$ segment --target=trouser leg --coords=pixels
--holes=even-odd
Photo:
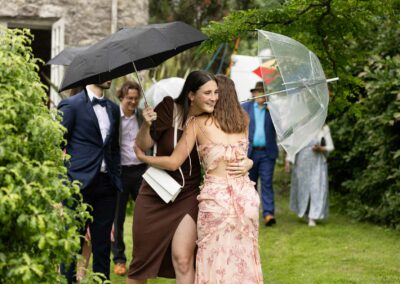
[[[261,190],[263,210],[263,216],[270,215],[274,215],[275,211],[274,193],[273,186],[273,178],[275,163],[275,159],[272,159],[266,156],[265,156],[260,159],[259,166],[259,172],[261,183]]]
[[[126,263],[125,246],[123,238],[123,228],[125,219],[126,209],[127,204],[129,197],[129,192],[124,187],[124,192],[118,192],[117,201],[116,211],[114,223],[114,240],[111,245],[113,255],[113,259],[114,263]]]
[[[107,174],[100,174],[99,177],[93,185],[90,205],[93,207],[92,215],[93,217],[93,222],[89,224],[91,235],[93,258],[93,272],[98,272],[103,273],[109,280],[110,270],[110,261],[111,239],[110,237],[112,225],[114,220],[117,195],[117,190],[113,185],[110,178]]]
[[[112,242],[112,246],[113,258],[114,263],[126,263],[125,246],[123,237],[124,235],[123,230],[126,212],[127,203],[129,199],[129,195],[131,195],[133,200],[136,200],[142,181],[142,176],[148,166],[144,164],[128,167],[122,166],[122,176],[123,192],[118,193],[116,213],[115,217],[114,226],[114,242]]]

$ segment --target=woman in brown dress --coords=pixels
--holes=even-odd
[[[129,268],[127,284],[146,283],[146,279],[155,277],[176,278],[177,283],[194,283],[194,256],[196,236],[196,224],[198,209],[198,202],[196,198],[199,193],[199,186],[201,177],[199,159],[195,149],[190,154],[190,158],[185,161],[181,168],[185,179],[185,186],[173,203],[166,204],[144,180],[134,207],[133,239],[134,243],[133,258]],[[189,75],[183,87],[181,94],[175,101],[177,111],[180,122],[178,130],[178,140],[181,136],[183,128],[188,117],[212,110],[217,99],[217,83],[213,75],[203,71],[193,71]],[[167,97],[153,110],[147,107],[144,111],[145,120],[136,138],[136,143],[141,149],[148,150],[157,142],[157,155],[170,155],[173,151],[173,140],[174,130],[173,125],[174,101],[171,97]],[[182,184],[180,171],[168,172],[178,182]],[[200,94],[192,103],[188,99],[188,93]]]

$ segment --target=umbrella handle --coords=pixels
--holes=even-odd
[[[132,62],[135,72],[136,75],[140,86],[142,91],[143,96],[145,103],[145,107],[148,107],[149,105],[146,98],[143,86],[140,78],[136,67],[134,61],[132,61]]]

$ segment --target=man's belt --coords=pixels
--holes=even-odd
[[[265,151],[266,149],[266,147],[265,146],[259,147],[254,147],[253,145],[252,149],[256,151]]]

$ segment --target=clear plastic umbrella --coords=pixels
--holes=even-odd
[[[263,79],[265,92],[268,99],[268,106],[277,135],[278,142],[285,150],[292,160],[296,153],[304,147],[316,134],[324,125],[327,114],[329,98],[329,94],[327,82],[338,80],[337,78],[327,80],[319,60],[316,55],[300,43],[288,37],[278,34],[261,30],[258,30],[258,55],[260,62],[260,72]]]
[[[151,105],[154,107],[162,101],[164,97],[169,96],[173,98],[177,98],[182,90],[185,81],[183,78],[175,77],[170,78],[162,79],[151,86],[145,93],[145,95]]]

